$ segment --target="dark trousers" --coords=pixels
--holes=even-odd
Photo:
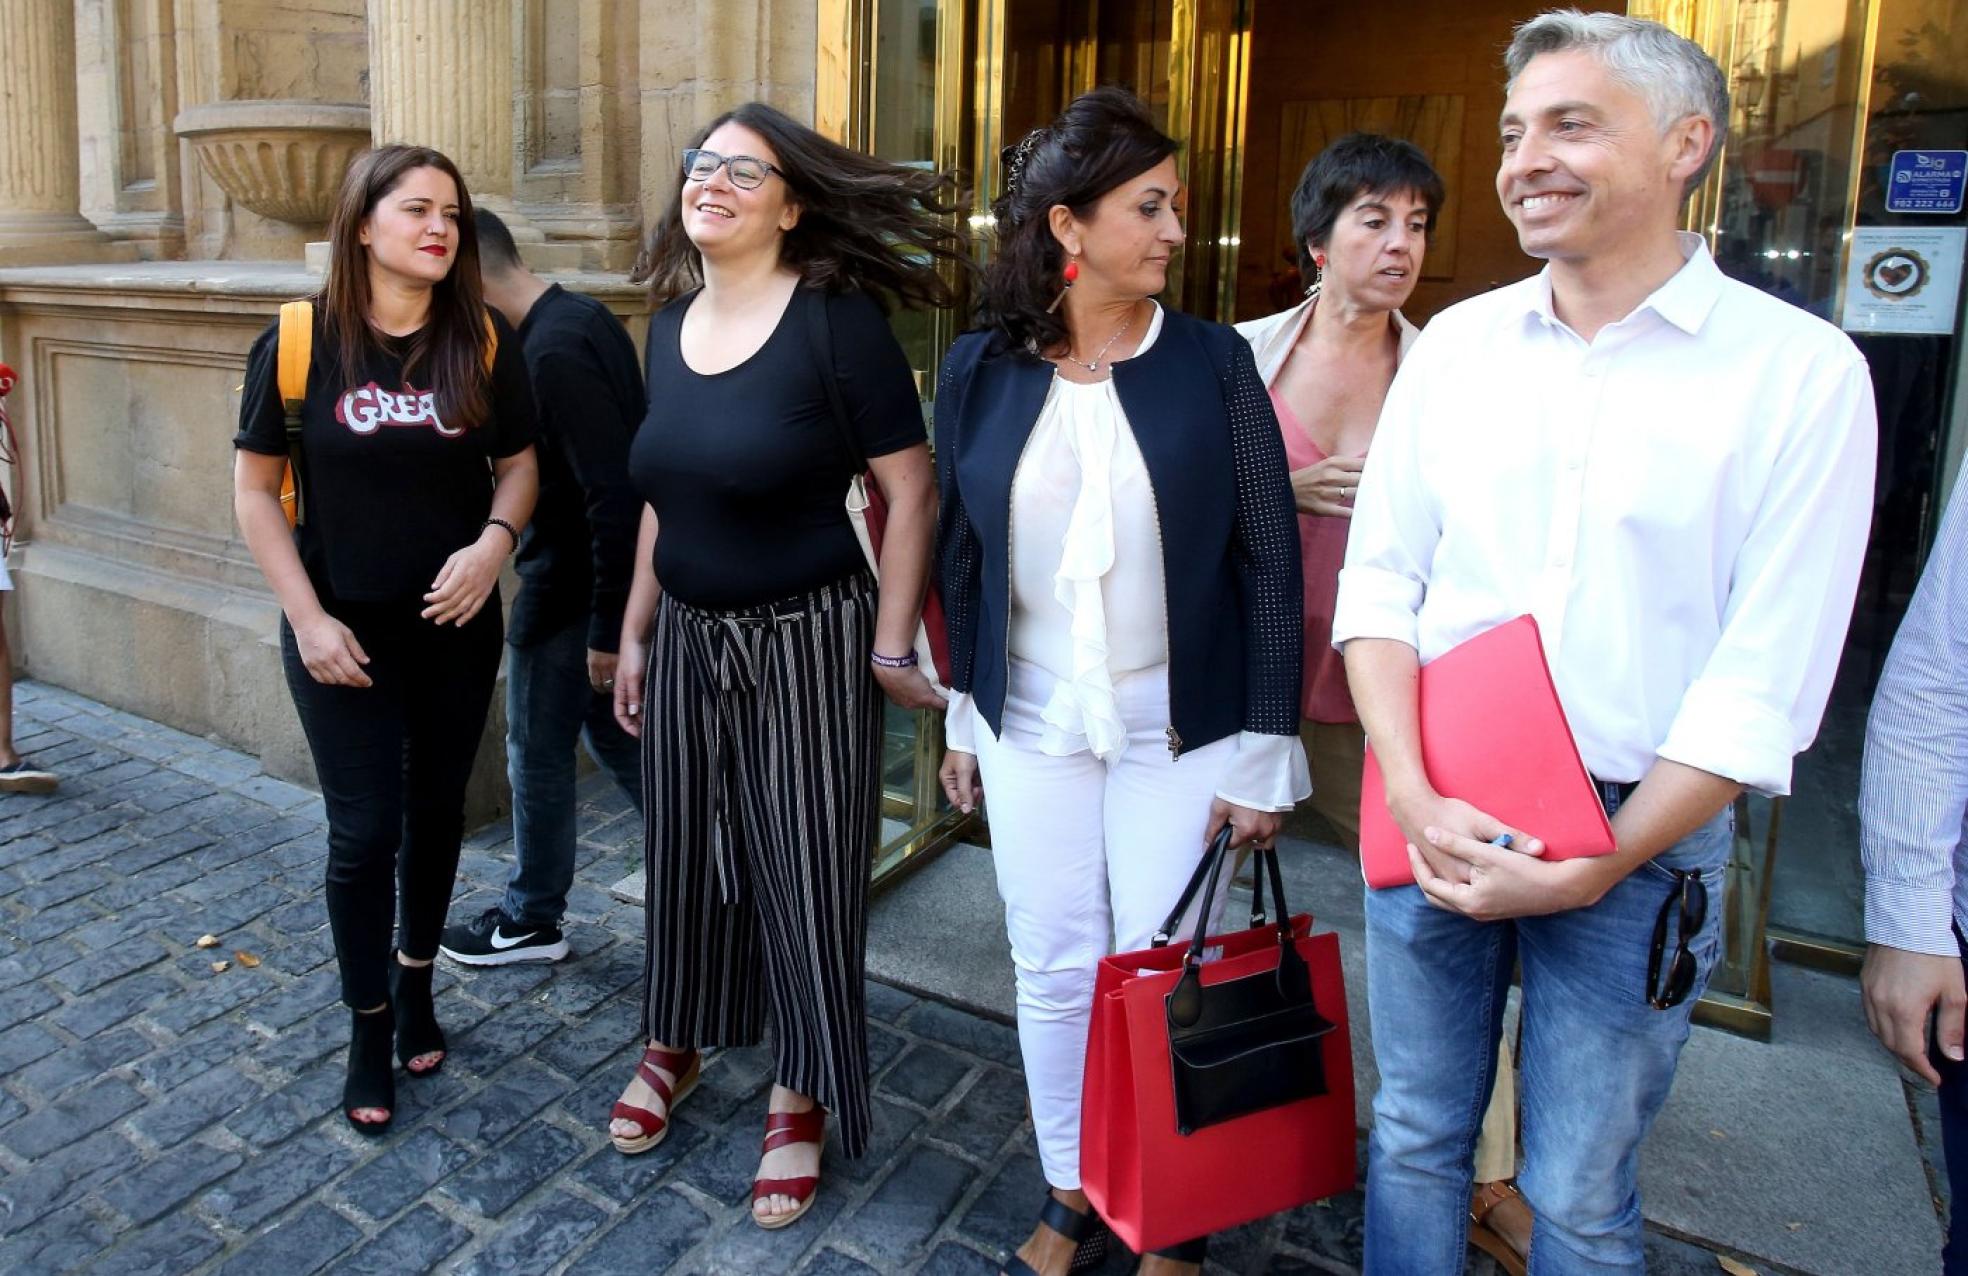
[[[324,603],[348,627],[369,657],[370,688],[329,686],[316,682],[301,663],[292,629],[282,622],[282,661],[324,796],[328,827],[326,900],[346,1004],[364,1010],[387,1001],[393,915],[400,915],[399,949],[413,959],[435,958],[460,854],[465,789],[485,723],[501,652],[503,624],[497,592],[464,628],[436,625],[419,617],[421,603]]]
[[[1930,1044],[1929,1059],[1942,1078],[1938,1093],[1943,1149],[1950,1188],[1949,1219],[1943,1259],[1943,1276],[1968,1276],[1968,1063],[1957,1063],[1946,1058]],[[1964,962],[1964,972],[1968,974],[1968,944],[1957,929],[1956,937]]]
[[[512,792],[514,862],[500,907],[505,916],[520,927],[559,927],[575,875],[577,852],[577,747],[581,742],[641,811],[642,797],[640,746],[613,719],[612,693],[595,693],[588,680],[585,616],[543,639],[523,646],[509,644],[506,691],[507,729],[507,770]]]
[[[871,1129],[864,978],[867,893],[878,817],[882,700],[868,666],[876,597],[872,580],[860,575],[777,606],[708,613],[663,596],[656,613],[645,690],[646,1035],[673,1047],[747,1046],[760,1040],[768,1005],[774,1022],[775,1080],[833,1112],[846,1155],[861,1156]]]

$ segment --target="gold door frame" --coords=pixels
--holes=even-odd
[[[1173,0],[1169,61],[1169,131],[1181,147],[1178,153],[1188,191],[1188,241],[1169,291],[1171,304],[1226,323],[1234,317],[1236,281],[1241,242],[1242,175],[1247,111],[1251,23],[1256,0]]]
[[[815,128],[824,135],[858,150],[873,151],[879,80],[875,72],[877,0],[818,0],[815,93]],[[981,835],[981,819],[955,810],[940,810],[942,797],[938,775],[944,745],[940,712],[916,712],[910,792],[898,798],[884,786],[880,816],[906,824],[901,836],[879,842],[873,850],[872,885],[877,888],[892,884],[958,840]],[[963,129],[967,77],[965,59],[971,36],[964,20],[965,0],[938,0],[938,39],[933,136],[934,163],[943,171],[962,171],[966,138]],[[931,314],[932,345],[940,353],[956,336],[959,312],[941,311]],[[917,370],[919,394],[933,391],[934,368]]]

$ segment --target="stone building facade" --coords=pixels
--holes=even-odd
[[[278,666],[278,614],[230,516],[231,444],[245,353],[281,301],[312,292],[330,201],[350,157],[373,140],[431,144],[457,161],[475,198],[508,218],[529,262],[634,318],[647,304],[626,282],[646,211],[661,208],[683,139],[716,110],[755,96],[812,116],[818,0],[9,0],[0,5],[0,357],[22,376],[8,401],[25,457],[11,478],[18,515],[7,613],[19,666],[33,675],[261,755],[270,771],[305,778],[310,768]],[[500,768],[487,750],[481,808]]]

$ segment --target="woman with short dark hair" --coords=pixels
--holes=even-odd
[[[1018,1024],[1042,1168],[1051,1189],[1032,1237],[1002,1265],[1011,1276],[1060,1276],[1094,1262],[1102,1242],[1080,1182],[1081,1093],[1096,964],[1107,951],[1143,947],[1174,904],[1217,829],[1231,824],[1235,843],[1268,845],[1308,782],[1296,732],[1300,670],[1298,545],[1283,447],[1248,346],[1228,328],[1165,310],[1155,301],[1183,235],[1175,146],[1130,93],[1101,88],[1005,152],[1006,193],[994,206],[999,246],[984,281],[983,330],[960,337],[944,362],[936,405],[941,567],[953,669],[943,784],[950,801],[967,810],[989,789],[993,854],[1016,971]],[[1143,1258],[1143,1273],[1194,1271],[1204,1256],[1202,1239]]]
[[[942,706],[912,654],[934,536],[935,490],[915,380],[881,303],[951,305],[939,266],[966,267],[949,178],[853,153],[761,103],[722,114],[682,152],[675,200],[655,228],[633,275],[672,299],[652,316],[645,355],[649,412],[631,448],[630,473],[646,504],[614,688],[617,719],[643,742],[647,884],[645,1054],[610,1123],[611,1138],[624,1154],[646,1152],[668,1134],[671,1109],[696,1082],[701,1048],[755,1044],[772,1008],[775,1070],[752,1219],[768,1230],[794,1223],[814,1202],[827,1112],[835,1114],[846,1155],[861,1156],[871,1128],[863,973],[869,876],[878,820],[881,695],[908,709]],[[870,465],[889,505],[877,587],[843,505],[851,475]]]
[[[1251,346],[1278,420],[1291,472],[1304,574],[1302,730],[1313,781],[1311,808],[1322,816],[1347,848],[1357,852],[1364,736],[1347,690],[1344,666],[1330,642],[1333,607],[1357,485],[1380,408],[1399,362],[1419,332],[1400,312],[1419,280],[1429,236],[1444,199],[1443,182],[1418,148],[1403,140],[1358,133],[1337,140],[1309,162],[1292,196],[1290,210],[1307,296],[1290,310],[1237,326]]]
[[[1400,312],[1421,276],[1428,241],[1445,198],[1443,182],[1420,149],[1405,140],[1358,132],[1338,139],[1307,164],[1289,205],[1307,297],[1291,310],[1237,326],[1252,347],[1282,431],[1297,509],[1304,578],[1304,677],[1300,728],[1313,778],[1311,803],[1347,850],[1358,852],[1361,777],[1365,739],[1348,690],[1343,662],[1330,643],[1333,611],[1356,490],[1385,396],[1400,362],[1420,332]],[[1471,1204],[1470,1239],[1516,1276],[1522,1276],[1531,1228],[1530,1211],[1513,1186],[1515,1139],[1513,1068],[1506,1048],[1500,1052],[1498,1079],[1476,1152],[1477,1186]]]
[[[327,910],[352,1026],[342,1110],[355,1130],[373,1136],[388,1127],[395,1095],[390,1046],[412,1078],[436,1073],[446,1050],[432,1000],[432,968],[460,857],[465,789],[483,731],[503,644],[497,576],[531,514],[537,489],[532,398],[518,341],[483,304],[470,196],[452,161],[428,148],[391,145],[360,154],[346,174],[329,227],[331,270],[312,307],[312,352],[298,419],[298,524],[290,529],[280,498],[291,449],[279,375],[281,325],[270,326],[251,348],[235,441],[235,511],[242,535],[280,604],[282,662],[322,789],[328,823]],[[392,922],[400,911],[400,936],[392,959]]]

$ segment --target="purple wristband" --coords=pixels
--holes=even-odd
[[[881,667],[893,669],[904,669],[916,667],[918,663],[918,655],[912,651],[905,656],[897,657],[887,656],[871,650],[870,659],[873,664]]]

